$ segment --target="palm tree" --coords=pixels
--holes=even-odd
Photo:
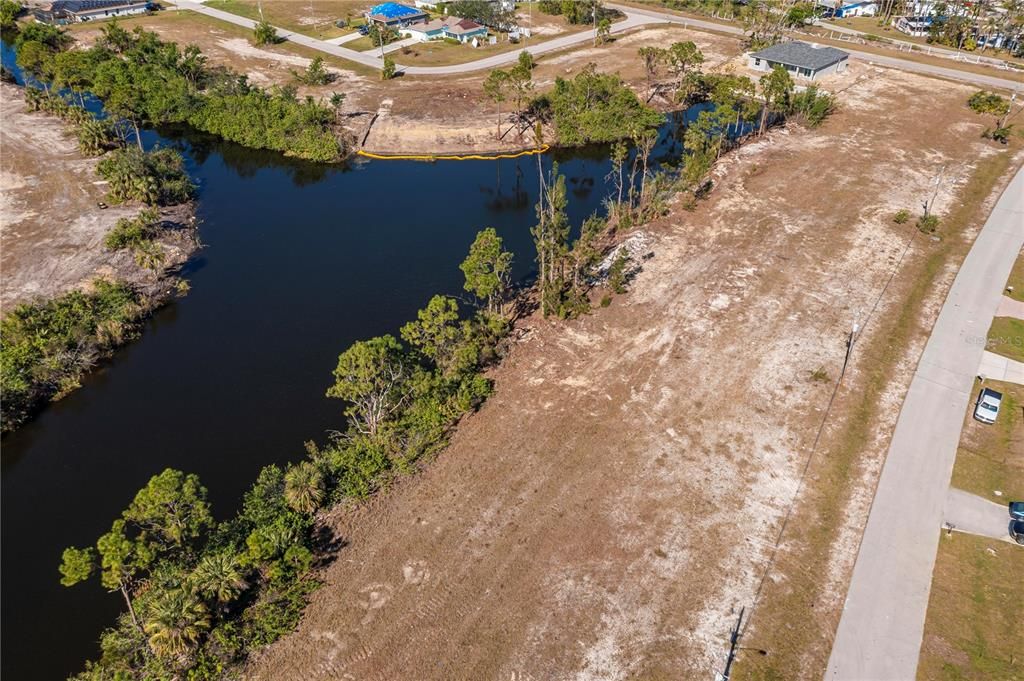
[[[101,154],[110,146],[111,140],[110,126],[105,121],[91,118],[78,125],[77,132],[79,147],[82,152],[89,155],[97,155]]]
[[[324,483],[323,476],[319,468],[313,462],[307,461],[290,468],[285,475],[285,483],[284,496],[287,503],[292,509],[302,513],[313,513],[322,503],[324,499]]]
[[[192,582],[200,594],[213,597],[222,605],[226,604],[231,601],[247,588],[248,584],[241,570],[236,557],[228,551],[204,556],[192,574]]]
[[[176,589],[165,594],[156,601],[144,627],[151,650],[158,656],[184,658],[197,646],[201,636],[210,627],[210,619],[206,608],[193,592],[184,589]]]

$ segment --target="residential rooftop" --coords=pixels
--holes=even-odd
[[[791,41],[777,44],[762,50],[752,53],[751,56],[771,62],[814,70],[819,70],[848,58],[848,53],[832,47],[824,46],[797,41]]]

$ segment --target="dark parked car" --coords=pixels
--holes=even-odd
[[[360,26],[357,29],[360,34],[364,36],[368,35],[369,33],[369,26],[365,24]]]
[[[1011,523],[1009,533],[1016,543],[1024,546],[1024,520],[1016,520]]]
[[[1009,515],[1013,520],[1024,521],[1024,501],[1013,501],[1008,504]]]

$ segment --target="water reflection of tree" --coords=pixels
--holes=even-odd
[[[573,176],[568,178],[568,181],[571,186],[571,193],[576,199],[584,200],[589,197],[595,185],[595,179],[591,174],[584,176]]]
[[[188,152],[198,166],[204,164],[215,154],[219,155],[225,165],[244,179],[254,177],[261,169],[272,169],[284,171],[297,187],[309,186],[323,181],[332,174],[339,171],[343,172],[351,169],[350,164],[319,164],[288,157],[276,151],[253,149],[228,141],[212,135],[189,129],[163,130],[165,138],[174,143],[182,145],[183,150]]]
[[[502,170],[509,168],[503,160],[485,162],[492,164],[495,177],[494,187],[483,185],[479,185],[479,191],[488,198],[485,204],[488,209],[496,212],[521,210],[530,206],[530,196],[526,186],[524,171],[518,159],[512,162],[513,183],[510,191],[504,191],[502,180]]]

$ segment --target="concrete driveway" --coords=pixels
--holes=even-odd
[[[345,35],[334,38],[324,40],[323,43],[339,46],[360,39],[358,38],[365,37],[357,31]]]
[[[1024,363],[1006,357],[989,351],[984,351],[977,374],[988,379],[1003,381],[1024,385]]]
[[[898,420],[869,515],[826,672],[827,681],[907,681],[915,678],[939,536],[951,476],[965,412],[974,392],[974,378],[985,347],[973,339],[985,336],[1013,263],[1024,244],[1024,170],[1020,170],[1004,191],[963,263],[939,315],[917,367]]]
[[[943,513],[943,526],[953,530],[1006,541],[1012,542],[1008,532],[1010,521],[1007,505],[993,502],[976,495],[954,488],[949,488]]]

